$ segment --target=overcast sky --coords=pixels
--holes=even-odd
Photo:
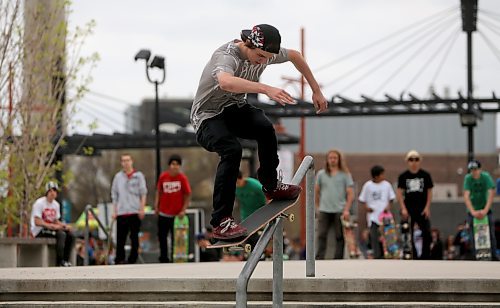
[[[427,96],[431,85],[443,96],[447,87],[454,98],[458,90],[466,91],[466,56],[465,33],[461,31],[460,0],[313,0],[309,1],[281,0],[236,1],[232,0],[196,1],[136,0],[87,0],[73,2],[70,20],[72,25],[82,25],[92,19],[96,21],[95,33],[87,39],[82,54],[97,52],[101,59],[93,72],[93,81],[90,86],[91,93],[79,103],[77,118],[87,123],[96,118],[98,125],[97,132],[106,133],[125,130],[123,111],[131,104],[139,104],[141,100],[154,95],[154,86],[147,81],[144,62],[134,62],[134,55],[141,49],[146,48],[166,58],[167,80],[160,88],[160,97],[193,98],[202,71],[213,51],[224,43],[239,37],[240,30],[261,23],[273,24],[281,33],[283,47],[300,50],[300,28],[305,28],[305,56],[329,100],[336,93],[356,100],[363,94],[382,99],[385,92],[397,96],[404,91],[409,91],[423,98]],[[480,10],[478,28],[498,49],[496,57],[478,31],[474,35],[474,84],[476,97],[491,96],[492,90],[500,95],[500,0],[479,0]],[[261,81],[274,86],[285,87],[294,97],[299,95],[297,88],[286,84],[282,77],[299,77],[291,63],[270,66],[264,73]],[[440,12],[444,12],[424,24],[416,25],[396,36],[333,65],[327,64],[417,22]],[[88,129],[83,125],[75,131],[87,134]],[[105,99],[97,94],[104,94],[116,99]],[[305,98],[310,101],[310,91]]]

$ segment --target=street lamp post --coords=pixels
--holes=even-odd
[[[146,74],[147,78],[150,83],[154,83],[155,87],[155,132],[156,142],[155,146],[156,152],[156,179],[158,179],[160,175],[161,171],[160,144],[160,136],[159,123],[160,119],[159,114],[159,107],[158,86],[164,83],[166,75],[165,66],[165,61],[164,57],[160,56],[156,56],[150,61],[151,56],[151,52],[147,49],[143,49],[138,52],[134,58],[136,60],[141,59],[145,60],[146,68]],[[162,70],[162,76],[161,80],[152,80],[149,74],[149,69],[156,68]]]

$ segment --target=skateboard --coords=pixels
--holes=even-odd
[[[285,214],[284,212],[295,205],[299,198],[297,198],[290,200],[274,200],[257,210],[239,224],[247,229],[247,235],[243,237],[232,239],[234,240],[218,240],[207,248],[234,248],[231,250],[244,250],[248,253],[251,252],[252,248],[250,244],[244,244],[251,236],[277,217],[282,216],[288,218],[289,221],[294,221],[294,214]]]
[[[400,250],[398,242],[398,238],[395,221],[393,216],[391,212],[387,211],[386,213],[385,211],[380,214],[379,220],[381,224],[380,226],[384,256],[385,259],[400,259]]]
[[[410,225],[411,227],[410,217],[406,220],[401,222],[401,226],[400,227],[401,231],[402,253],[402,259],[406,260],[410,260],[413,259],[412,237],[411,230]]]
[[[358,259],[361,254],[357,244],[356,236],[355,235],[355,231],[359,224],[348,221],[347,221],[342,218],[341,220],[342,222],[344,238],[345,240],[350,259]]]
[[[489,220],[487,216],[480,219],[473,217],[473,237],[475,252],[475,260],[491,260],[492,258],[491,244],[490,237]]]
[[[188,215],[185,215],[181,218],[177,215],[174,220],[174,234],[173,257],[173,262],[176,263],[188,262],[189,248],[189,220]]]

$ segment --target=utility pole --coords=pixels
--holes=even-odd
[[[467,42],[466,40],[467,48],[467,105],[468,107],[465,115],[461,115],[462,119],[462,125],[467,127],[468,137],[468,153],[467,157],[468,161],[474,159],[474,127],[476,126],[477,116],[473,110],[473,85],[472,56],[472,33],[477,30],[476,23],[477,25],[477,14],[478,0],[461,0],[461,8],[462,14],[463,30],[467,35]],[[469,121],[463,121],[463,117],[469,118]]]

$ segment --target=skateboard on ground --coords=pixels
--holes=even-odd
[[[492,256],[490,235],[489,220],[487,215],[481,219],[473,217],[473,238],[475,251],[474,252],[476,260],[492,260]]]
[[[390,211],[385,211],[380,214],[379,218],[380,224],[381,222],[380,228],[380,232],[381,232],[384,256],[385,259],[400,259],[400,250],[398,242],[398,236],[395,221],[393,216]]]
[[[251,252],[252,248],[250,244],[244,244],[254,233],[258,231],[271,221],[280,216],[286,217],[290,221],[294,221],[294,214],[285,214],[284,212],[296,204],[298,200],[298,197],[291,200],[274,200],[257,210],[239,224],[247,229],[247,235],[243,237],[237,238],[230,240],[218,240],[207,248],[232,248],[238,250],[244,249],[246,253]]]
[[[189,220],[188,215],[185,215],[181,218],[177,215],[174,220],[174,234],[173,257],[173,262],[178,263],[184,262],[188,262],[189,248]]]
[[[351,259],[358,259],[361,254],[359,248],[357,244],[356,236],[356,232],[355,231],[358,226],[358,224],[350,221],[344,220],[342,217],[341,222],[342,220],[343,232],[345,241],[349,255],[350,260]]]
[[[402,259],[406,260],[410,260],[413,259],[412,237],[411,230],[411,222],[409,217],[407,220],[401,221],[401,225],[400,227],[401,231],[402,253]]]

